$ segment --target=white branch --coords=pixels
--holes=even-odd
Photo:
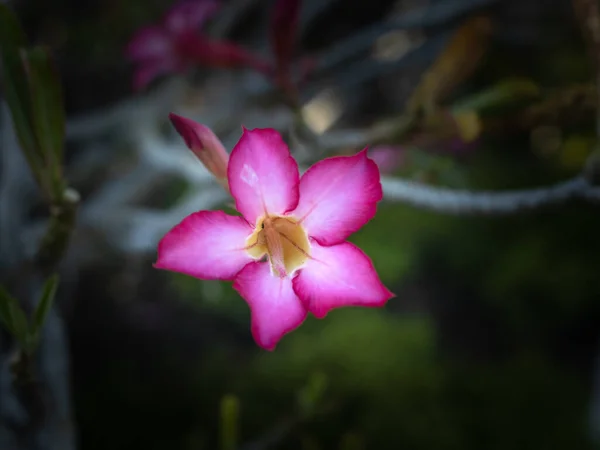
[[[194,191],[184,198],[178,205],[168,210],[162,210],[134,207],[128,207],[112,211],[104,217],[103,221],[97,224],[99,229],[103,231],[110,237],[111,243],[123,251],[129,253],[143,253],[156,251],[157,242],[175,225],[188,215],[196,211],[210,209],[224,202],[227,196],[224,190],[217,186],[209,186],[200,192]]]
[[[208,183],[213,179],[211,174],[207,170],[187,147],[182,138],[175,141],[168,141],[158,135],[155,128],[149,126],[147,127],[140,127],[135,130],[133,136],[134,141],[138,148],[141,159],[161,172],[177,174],[185,179],[190,183],[196,185],[202,185]]]
[[[509,214],[534,209],[575,199],[579,199],[600,202],[600,187],[591,186],[584,177],[580,176],[548,187],[501,192],[457,190],[446,188],[429,186],[421,183],[388,177],[382,177],[382,183],[384,194],[384,198],[390,201],[398,201],[407,203],[417,207],[433,210],[438,212],[454,214],[487,214],[496,215]]]

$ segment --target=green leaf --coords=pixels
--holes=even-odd
[[[4,48],[6,46],[11,46],[14,48],[23,47],[26,43],[26,37],[18,21],[15,16],[7,6],[3,4],[0,4],[0,48]]]
[[[238,397],[231,395],[226,395],[221,399],[220,406],[220,431],[221,437],[220,450],[234,450],[237,446],[237,438],[239,422],[239,415],[240,403]]]
[[[42,156],[39,151],[34,132],[31,113],[31,101],[27,75],[21,56],[22,49],[26,44],[25,36],[15,16],[5,5],[0,5],[0,80],[7,103],[11,112],[12,119],[21,147],[38,183],[41,184],[42,176],[39,171],[43,165]]]
[[[6,290],[0,286],[0,321],[11,334],[23,345],[27,340],[29,328],[27,319],[17,300],[10,296]]]
[[[31,106],[29,88],[27,81],[27,75],[20,56],[20,52],[13,49],[6,49],[3,47],[0,55],[2,68],[1,77],[3,91],[10,110],[17,135],[30,164],[35,163],[37,167],[41,161],[37,152],[37,145],[31,120]]]
[[[41,298],[34,312],[31,330],[31,334],[35,335],[39,334],[45,322],[48,312],[53,304],[58,285],[58,275],[55,274],[48,279],[44,284]]]
[[[326,391],[328,382],[327,376],[321,372],[316,372],[311,374],[306,385],[298,392],[297,399],[300,409],[306,416],[310,416],[316,411],[319,404],[322,400]]]
[[[64,189],[64,182],[62,178],[62,164],[65,133],[65,117],[61,85],[49,53],[43,47],[37,47],[30,50],[26,49],[26,38],[14,14],[4,5],[0,5],[0,78],[16,132],[30,167],[39,185],[54,200],[58,202]]]
[[[5,97],[12,114],[12,118],[20,141],[25,150],[32,153],[36,153],[36,145],[31,121],[29,91],[27,84],[26,73],[23,66],[18,52],[7,51],[2,53],[2,84]]]
[[[27,52],[22,54],[26,61],[32,110],[32,122],[39,146],[48,168],[51,172],[55,190],[55,198],[60,198],[64,189],[62,182],[62,162],[65,133],[65,117],[63,101],[63,95],[58,75],[48,51],[41,47],[36,47]]]

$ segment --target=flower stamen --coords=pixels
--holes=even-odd
[[[281,237],[282,236],[285,239],[307,258],[307,259],[310,258],[310,255],[306,252],[299,246],[289,237],[283,233],[279,233]]]
[[[310,248],[307,234],[294,218],[281,216],[266,215],[259,220],[254,232],[247,240],[246,251],[254,258],[259,259],[267,254],[274,276],[283,277],[292,273],[304,264],[310,257]]]

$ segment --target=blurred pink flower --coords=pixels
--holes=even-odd
[[[370,148],[368,152],[369,156],[377,165],[382,173],[387,173],[387,174],[395,172],[405,161],[405,152],[403,147],[397,146],[386,146],[382,145]]]
[[[251,311],[251,330],[257,345],[272,351],[281,338],[301,324],[309,312],[321,319],[332,309],[347,306],[382,307],[393,295],[381,282],[370,259],[357,247],[345,240],[375,216],[377,202],[382,198],[379,172],[375,163],[367,157],[366,149],[353,156],[333,157],[317,162],[300,178],[297,164],[278,132],[272,129],[244,130],[242,137],[230,154],[227,173],[230,190],[241,216],[230,216],[221,211],[202,211],[191,214],[165,235],[158,245],[158,257],[154,267],[182,273],[202,279],[234,280],[234,287],[247,302]]]
[[[174,73],[181,73],[196,65],[204,65],[216,67],[250,67],[266,74],[272,74],[272,65],[237,44],[223,40],[212,40],[200,33],[200,29],[220,8],[216,0],[183,0],[169,10],[159,25],[144,27],[135,34],[127,46],[126,54],[130,60],[136,64],[133,83],[136,90],[143,89],[159,76]]]

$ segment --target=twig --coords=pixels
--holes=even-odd
[[[494,4],[497,0],[447,0],[437,2],[418,10],[409,12],[394,20],[384,23],[379,23],[365,28],[336,44],[319,56],[318,61],[318,71],[327,71],[336,66],[359,54],[363,53],[370,49],[376,39],[390,31],[399,30],[429,28],[447,24],[475,10]]]
[[[79,194],[73,189],[67,188],[63,193],[61,201],[56,204],[50,206],[50,217],[46,233],[41,242],[35,260],[35,264],[40,271],[48,276],[59,264],[66,250],[72,232],[75,226],[76,215],[79,202]]]
[[[175,207],[168,210],[157,210],[128,206],[111,210],[105,214],[101,222],[96,222],[94,228],[110,236],[111,243],[124,252],[129,254],[150,253],[155,251],[157,243],[165,233],[186,216],[199,210],[210,209],[224,202],[227,198],[224,190],[216,185],[206,187],[203,191],[190,193],[186,198]],[[86,223],[89,226],[94,222],[90,220]]]
[[[581,175],[570,180],[547,187],[503,192],[455,190],[447,188],[433,187],[421,183],[386,177],[382,177],[382,184],[385,198],[389,201],[398,201],[410,204],[417,207],[433,210],[437,212],[462,215],[471,214],[500,215],[512,214],[578,199],[595,202],[600,202],[600,187],[594,187]]]
[[[362,59],[356,62],[348,62],[344,70],[333,76],[336,88],[347,89],[371,80],[375,77],[397,72],[401,69],[415,66],[415,65],[428,63],[434,59],[446,45],[451,34],[450,30],[436,34],[436,35],[429,38],[422,44],[413,48],[400,58],[392,61],[381,61],[370,58]],[[302,99],[310,98],[323,89],[323,83],[319,83],[317,80],[303,90]],[[325,82],[331,82],[331,80],[325,80]]]

